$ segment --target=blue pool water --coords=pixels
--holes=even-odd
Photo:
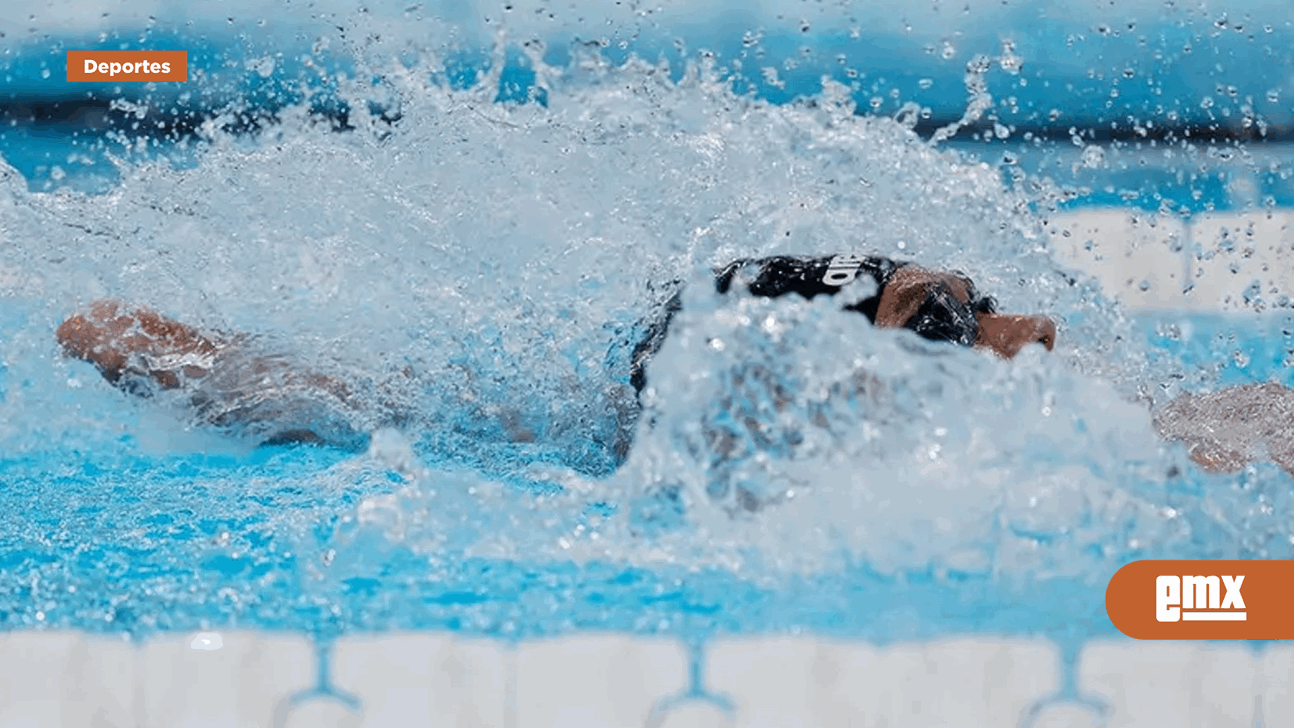
[[[614,20],[605,52],[566,42],[588,19],[563,16],[541,55],[527,55],[528,19],[495,55],[479,22],[447,13],[415,44],[396,19],[337,13],[338,39],[289,14],[259,36],[256,13],[217,22],[193,57],[230,77],[190,99],[132,98],[209,110],[231,101],[273,115],[255,135],[210,124],[181,139],[16,122],[4,133],[0,179],[0,510],[0,628],[63,627],[117,633],[247,627],[317,634],[433,628],[517,638],[595,629],[685,636],[803,631],[883,642],[948,634],[1045,634],[1069,645],[1114,632],[1102,608],[1105,582],[1125,562],[1145,558],[1290,558],[1289,476],[1264,463],[1232,476],[1207,476],[1153,436],[1147,406],[1189,389],[1288,377],[1294,314],[1130,316],[1057,260],[1039,221],[1058,210],[1111,202],[1173,215],[1294,203],[1284,146],[1166,143],[968,139],[932,146],[892,116],[909,100],[950,124],[966,109],[971,55],[992,57],[986,88],[999,102],[1015,97],[994,122],[1055,131],[1046,111],[1057,103],[1091,129],[1127,115],[1208,125],[1210,111],[1193,97],[1227,80],[1277,128],[1289,64],[1284,16],[1249,41],[1266,20],[1129,8],[1118,32],[1086,18],[1038,20],[1036,5],[1007,49],[989,23],[914,16],[915,31],[875,26],[863,44],[839,17],[801,18]],[[367,426],[390,400],[412,416],[397,430],[378,430],[367,450],[265,447],[196,424],[177,402],[132,400],[58,352],[51,332],[76,306],[101,295],[137,300],[205,328],[255,333],[263,347],[359,385]],[[1062,344],[1052,357],[1029,351],[1013,364],[872,328],[826,304],[718,299],[693,285],[671,339],[654,364],[641,418],[627,385],[627,355],[671,279],[702,280],[705,267],[739,255],[833,251],[846,244],[968,271],[1009,310],[1042,311],[1062,321]],[[64,99],[65,84],[37,82],[59,43],[154,43],[75,27],[59,38],[10,45],[11,99]],[[1138,77],[1162,63],[1158,92],[1110,96],[1109,70]],[[1188,43],[1240,65],[1263,56],[1260,75],[1220,72],[1179,52]],[[304,83],[301,59],[265,64],[274,47],[301,53],[318,46],[325,78]],[[710,41],[723,61],[752,53],[737,81],[756,79],[753,96],[696,50]],[[1178,54],[1152,63],[1121,39],[1145,32]],[[1048,55],[1049,40],[1095,32],[1071,57]],[[175,19],[161,18],[157,38],[198,43]],[[754,514],[737,507],[739,489],[772,502]],[[745,26],[772,28],[790,27],[743,46]],[[875,87],[849,86],[853,65],[870,69]],[[769,57],[786,75],[750,72]],[[880,116],[853,112],[881,96]],[[786,65],[807,44],[815,61]]]

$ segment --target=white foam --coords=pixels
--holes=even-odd
[[[197,327],[258,333],[269,348],[356,386],[356,400],[376,424],[387,401],[396,402],[418,447],[377,437],[372,469],[357,483],[340,467],[303,477],[320,492],[359,485],[370,495],[390,489],[378,462],[416,481],[397,494],[367,499],[354,521],[380,520],[393,540],[435,556],[434,570],[464,554],[568,563],[573,558],[734,566],[752,578],[830,571],[848,559],[891,573],[905,569],[1040,576],[1105,570],[1103,551],[1135,540],[1154,550],[1184,538],[1151,499],[1130,499],[1129,490],[1160,485],[1172,458],[1161,455],[1145,411],[1124,402],[1156,379],[1118,309],[1086,287],[1071,286],[1055,270],[1047,238],[1022,189],[1004,189],[997,169],[930,146],[892,119],[854,117],[844,88],[828,89],[815,105],[767,106],[736,97],[722,81],[694,66],[680,83],[655,65],[633,62],[594,73],[576,63],[551,91],[549,107],[480,104],[479,94],[433,85],[409,74],[388,78],[406,116],[394,130],[356,116],[354,134],[328,134],[289,115],[254,147],[214,134],[196,169],[132,166],[109,197],[13,193],[0,218],[16,243],[0,259],[52,285],[8,340],[13,386],[0,404],[0,442],[8,451],[118,453],[148,439],[147,404],[121,396],[86,364],[57,357],[52,332],[86,298],[107,294],[150,305]],[[784,300],[689,304],[650,373],[660,428],[639,432],[627,465],[602,480],[629,439],[633,393],[626,394],[627,357],[668,280],[708,278],[705,267],[748,255],[837,252],[842,245],[968,271],[1007,310],[1067,316],[1056,358],[1030,350],[1008,365],[986,354],[925,344],[907,332],[879,332],[825,299],[815,308]],[[626,515],[653,488],[685,485],[686,510],[670,544],[645,539]],[[589,477],[560,502],[519,495],[499,482],[521,462],[556,462]],[[623,506],[614,516],[583,523],[589,501]],[[999,526],[1003,499],[1022,526],[1023,537]],[[455,473],[445,461],[482,463],[481,472]],[[714,447],[730,435],[742,443],[728,457]],[[737,396],[747,399],[739,422],[727,416]],[[1113,516],[1132,500],[1137,523]],[[880,380],[870,393],[857,391],[869,372]],[[751,515],[744,492],[769,505]],[[705,346],[717,335],[728,347],[722,355]]]

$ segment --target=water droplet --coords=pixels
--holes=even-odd
[[[222,637],[219,633],[209,632],[203,632],[195,635],[190,642],[190,648],[195,650],[212,651],[221,649],[223,646],[223,641]]]
[[[262,78],[268,78],[273,74],[275,67],[275,61],[271,56],[267,55],[257,59],[248,60],[245,64],[246,68],[253,71]]]
[[[1014,53],[1014,43],[1008,40],[1003,42],[1001,54],[998,60],[1001,69],[1012,75],[1017,75],[1020,71],[1023,64],[1023,58]]]
[[[1099,146],[1095,145],[1086,145],[1080,159],[1080,163],[1082,167],[1090,169],[1095,169],[1103,167],[1106,159],[1105,150]]]

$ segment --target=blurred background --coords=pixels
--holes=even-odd
[[[300,105],[344,130],[355,96],[339,97],[339,84],[368,82],[356,61],[422,63],[431,48],[447,83],[466,89],[484,75],[497,82],[499,100],[545,104],[547,78],[590,49],[613,64],[635,55],[651,63],[664,61],[677,78],[686,61],[709,57],[735,91],[779,104],[819,94],[824,77],[844,85],[859,114],[897,117],[927,138],[939,132],[1005,169],[1040,171],[1071,189],[1074,203],[1120,204],[1148,210],[1197,211],[1294,202],[1284,155],[1237,165],[1238,142],[1284,143],[1294,130],[1294,12],[1287,3],[1240,0],[1209,3],[1141,0],[1059,3],[1042,0],[924,0],[902,4],[776,0],[757,2],[466,2],[231,2],[208,6],[152,2],[15,0],[0,10],[0,124],[0,152],[40,190],[66,185],[101,191],[113,171],[86,169],[108,151],[142,147],[164,151],[211,123],[227,130],[251,130],[272,122],[283,109]],[[192,78],[189,84],[70,84],[65,81],[65,49],[188,49]],[[400,112],[376,83],[371,95],[372,110],[394,120]],[[1165,164],[1164,149],[1200,156],[1187,166]]]

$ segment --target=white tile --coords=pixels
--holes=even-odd
[[[311,696],[282,706],[282,722],[271,723],[272,728],[359,728],[363,723],[362,712],[357,709],[353,710],[339,700],[316,696]]]
[[[863,692],[852,689],[856,682],[866,679],[865,672],[877,659],[874,649],[866,645],[823,642],[807,639],[775,638],[714,643],[707,648],[706,688],[734,700],[738,726],[804,726],[810,728],[874,722],[872,707]]]
[[[681,645],[670,641],[642,640],[619,636],[591,636],[525,643],[516,648],[516,728],[639,728],[644,725],[657,701],[681,692],[687,683],[687,655]]]
[[[1261,695],[1261,707],[1263,724],[1269,728],[1294,725],[1294,647],[1283,644],[1269,644],[1263,652],[1254,656],[1258,670],[1258,688]]]
[[[495,728],[607,728],[650,725],[656,728],[733,728],[740,726],[1016,726],[1029,707],[1056,693],[1059,664],[1056,649],[1042,641],[967,639],[887,646],[786,638],[721,641],[708,646],[705,685],[712,694],[732,700],[731,714],[705,699],[681,698],[687,686],[687,654],[678,643],[616,636],[573,637],[506,647],[493,643],[461,641],[449,635],[415,634],[343,639],[333,648],[331,674],[334,687],[363,701],[357,712],[336,698],[309,694],[317,674],[312,646],[303,638],[260,634],[176,635],[136,647],[118,640],[70,633],[0,633],[0,727],[89,726],[101,727],[268,726],[275,715],[284,728],[352,728],[356,726],[477,726]],[[1294,648],[1275,644],[1258,653],[1243,644],[1117,641],[1092,642],[1081,653],[1076,677],[1080,696],[1112,704],[1108,727],[1245,728],[1294,724]],[[1045,705],[1033,716],[1032,728],[1091,728],[1101,721],[1090,705],[1060,702]]]
[[[1065,702],[1045,706],[1038,713],[1030,728],[1101,728],[1103,718],[1095,707]]]
[[[447,635],[411,633],[376,637],[358,637],[339,640],[333,648],[332,682],[340,690],[353,694],[361,700],[362,725],[373,727],[399,726],[410,728],[429,726],[497,728],[507,725],[508,654],[499,646],[491,643],[459,641]]]
[[[1127,308],[1211,308],[1216,304],[1197,295],[1184,295],[1190,256],[1186,225],[1177,217],[1152,215],[1119,209],[1091,209],[1054,215],[1047,219],[1047,229],[1060,262],[1098,278],[1106,295],[1119,299]]]
[[[681,702],[654,716],[654,720],[645,724],[647,728],[735,728],[735,718],[713,703],[697,700],[690,700],[685,702]]]
[[[1260,295],[1270,306],[1281,293],[1294,299],[1294,213],[1286,212],[1258,213],[1216,213],[1199,215],[1192,219],[1191,235],[1201,257],[1193,259],[1191,274],[1196,288],[1192,295],[1204,301],[1216,301],[1223,310],[1245,309],[1243,292],[1255,281],[1259,282]],[[1270,292],[1273,285],[1279,292]]]
[[[768,726],[818,728],[865,725],[944,726],[952,719],[964,726],[1015,726],[1028,706],[1054,692],[1058,684],[1058,659],[1055,649],[1046,642],[999,640],[957,640],[879,648],[863,644],[792,639],[722,642],[708,649],[707,685],[710,690],[730,696],[737,705],[737,725],[745,727]]]
[[[1286,211],[1243,213],[1208,213],[1196,215],[1185,224],[1180,218],[1118,209],[1093,209],[1056,214],[1047,220],[1047,229],[1059,260],[1099,279],[1105,292],[1133,309],[1162,308],[1201,310],[1245,310],[1244,292],[1257,280],[1262,298],[1270,307],[1282,293],[1294,299],[1294,213]]]
[[[1152,642],[1123,640],[1115,642],[1093,642],[1083,649],[1078,670],[1079,688],[1082,693],[1099,696],[1113,704],[1114,712],[1109,723],[1109,728],[1172,726],[1176,728],[1252,728],[1256,696],[1261,692],[1263,684],[1257,662],[1248,647],[1219,644],[1180,642]]]
[[[66,726],[124,727],[137,725],[134,698],[135,648],[119,639],[88,637],[74,633],[17,632],[0,635],[0,726],[7,728]]]
[[[209,728],[266,726],[278,705],[292,695],[314,686],[317,675],[314,648],[302,637],[246,632],[219,632],[219,649],[209,649],[216,641],[212,633],[173,635],[151,641],[141,648],[143,679],[139,693],[146,717],[145,726],[160,728]]]

